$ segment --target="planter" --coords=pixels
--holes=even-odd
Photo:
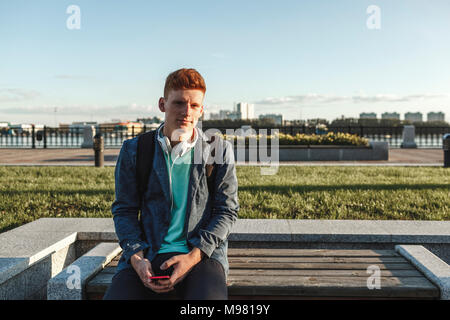
[[[279,152],[279,157],[278,161],[359,161],[382,160],[388,160],[389,152],[388,142],[371,141],[368,147],[353,146],[321,145],[280,145],[278,150]],[[247,147],[245,150],[245,161],[249,161],[249,150],[252,155],[250,161],[255,161],[255,157],[260,162],[259,151],[257,147]],[[238,158],[238,148],[235,145],[234,150],[234,154],[236,161],[243,161],[242,157],[243,150],[240,150]],[[276,161],[276,159],[270,159],[271,155],[270,146],[267,151],[262,150],[263,156],[267,153],[269,160]],[[265,158],[263,161],[267,161]]]

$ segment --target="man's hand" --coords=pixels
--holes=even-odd
[[[145,286],[157,293],[166,293],[174,289],[170,287],[166,284],[164,285],[157,281],[153,281],[149,278],[154,275],[151,265],[150,260],[143,258],[143,251],[140,251],[132,256],[130,260],[131,264]]]
[[[184,278],[195,265],[200,262],[204,254],[200,249],[195,248],[187,254],[179,255],[174,256],[163,263],[160,267],[161,270],[165,270],[173,266],[173,271],[171,275],[170,279],[164,280],[160,280],[160,284],[172,288],[179,282],[184,279]]]

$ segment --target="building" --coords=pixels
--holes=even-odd
[[[444,122],[445,120],[445,114],[442,112],[429,112],[427,115],[427,121],[430,122],[435,121],[439,121]]]
[[[132,135],[136,135],[142,132],[143,130],[143,124],[138,122],[125,121],[121,121],[119,122],[103,123],[99,125],[101,131],[104,132],[121,132],[125,134]],[[158,126],[157,124],[156,127]]]
[[[281,114],[261,114],[263,115],[259,115],[259,119],[273,119],[275,124],[281,126],[283,123],[283,118]]]
[[[145,124],[143,125],[159,124],[163,121],[160,117],[154,116],[155,117],[141,118],[137,118],[137,120],[136,121]],[[112,120],[112,122],[122,122],[124,121],[116,120]]]
[[[209,120],[236,120],[241,119],[241,114],[235,111],[225,110],[220,110],[219,113],[211,113],[209,117]]]
[[[381,119],[385,119],[400,120],[400,114],[395,112],[391,113],[386,112],[381,115]]]
[[[83,134],[85,125],[86,126],[92,126],[96,127],[98,126],[97,122],[71,122],[73,123],[69,125],[69,132]]]
[[[372,112],[373,113],[360,113],[359,118],[362,119],[377,119],[377,114]]]
[[[31,133],[32,131],[32,125],[30,124],[10,124],[9,127],[12,131],[14,134]]]
[[[255,119],[254,112],[254,105],[252,104],[247,103],[243,102],[240,102],[236,104],[235,112],[239,113],[240,119],[246,120]]]
[[[242,119],[241,114],[242,113],[238,112],[234,111],[236,112],[230,112],[228,115],[228,119],[233,120],[238,120]]]
[[[220,114],[218,113],[210,113],[209,116],[209,120],[220,120]]]
[[[307,121],[307,125],[315,126],[321,124],[326,124],[328,123],[327,119],[321,118],[316,118],[312,119],[308,119]]]
[[[220,110],[219,113],[219,120],[222,120],[229,119],[230,115],[232,112],[233,111],[225,110]]]
[[[406,113],[405,114],[405,121],[416,122],[422,122],[423,120],[422,113],[418,112],[414,113],[410,112]]]

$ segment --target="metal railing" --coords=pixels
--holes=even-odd
[[[84,140],[84,128],[56,128],[44,126],[44,128],[37,129],[33,126],[30,131],[14,129],[0,131],[0,148],[80,148]],[[376,141],[385,141],[389,142],[389,146],[394,148],[401,147],[403,131],[403,127],[379,127],[357,126],[346,126],[344,127],[328,127],[328,132],[340,132],[354,134]],[[105,147],[110,148],[120,148],[124,140],[135,137],[139,134],[150,130],[154,127],[147,126],[139,127],[134,127],[128,128],[104,127],[96,128],[96,132],[101,132],[104,138]],[[450,126],[448,127],[415,127],[415,139],[416,143],[419,148],[442,148],[442,138],[444,134],[450,132]],[[314,126],[275,126],[271,127],[252,127],[258,134],[262,128],[270,135],[272,129],[278,129],[280,133],[293,135],[300,134],[316,134],[318,129]],[[209,127],[203,124],[202,129],[204,131],[214,128],[223,133],[228,129],[238,130],[239,127],[234,128],[226,127]]]

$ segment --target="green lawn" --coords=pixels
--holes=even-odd
[[[237,167],[239,186],[240,218],[317,219],[386,219],[431,220],[450,220],[450,169],[434,167],[286,167],[280,167],[277,175],[261,176],[259,167]],[[114,197],[114,168],[76,167],[0,167],[0,233],[42,217],[111,217],[110,207]]]

